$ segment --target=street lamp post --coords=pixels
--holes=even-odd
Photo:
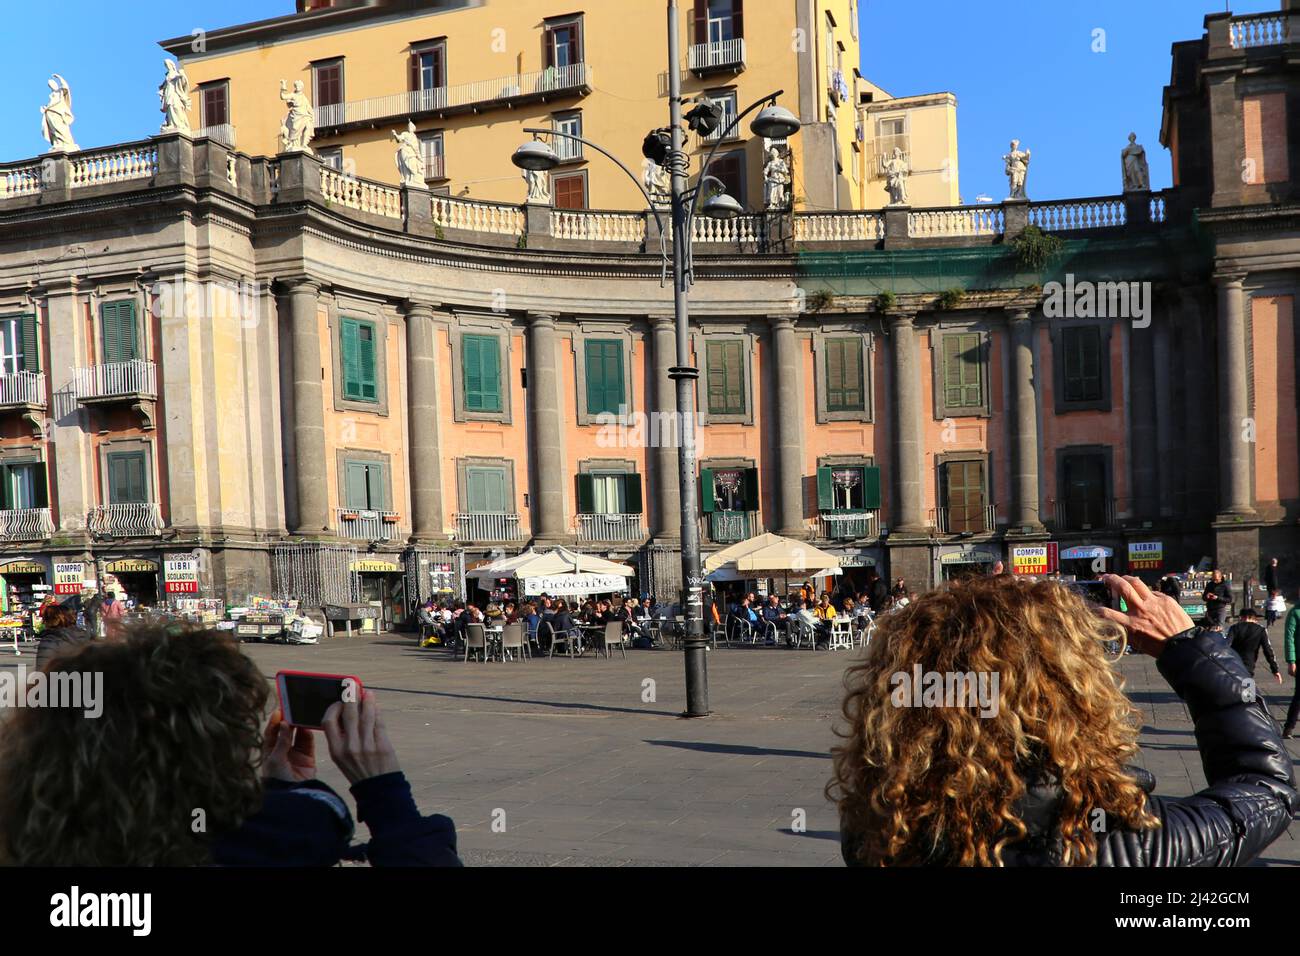
[[[676,340],[676,364],[667,371],[676,384],[681,525],[682,609],[685,621],[684,653],[687,698],[686,717],[701,717],[709,714],[707,667],[703,612],[696,441],[696,385],[700,372],[691,359],[688,294],[693,279],[692,220],[699,211],[716,218],[734,218],[743,211],[739,203],[724,193],[699,202],[706,181],[722,184],[707,172],[720,145],[748,114],[767,103],[750,126],[755,135],[782,140],[798,132],[801,122],[791,113],[775,104],[782,90],[758,100],[729,121],[702,165],[696,187],[689,187],[689,158],[684,150],[680,63],[679,17],[677,0],[668,0],[668,66],[670,113],[669,138],[661,166],[667,166],[671,179],[672,270]],[[552,136],[583,143],[609,158],[635,182],[660,226],[661,245],[665,231],[653,198],[626,165],[604,149],[582,137],[551,129],[528,128],[524,131],[539,136]],[[546,144],[536,140],[518,148],[512,158],[516,166],[527,170],[548,171],[559,165],[559,158]]]

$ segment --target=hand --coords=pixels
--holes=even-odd
[[[1295,676],[1297,671],[1297,666],[1295,662],[1290,662],[1288,665],[1288,672],[1290,676]]]
[[[1125,628],[1135,649],[1156,658],[1163,652],[1167,639],[1192,627],[1192,620],[1175,600],[1167,595],[1155,594],[1137,577],[1106,574],[1100,579],[1114,595],[1123,599],[1129,610],[1125,613],[1109,608],[1099,608],[1103,616]]]
[[[379,711],[377,700],[371,692],[363,689],[361,702],[336,702],[327,710],[322,724],[331,757],[351,784],[400,770],[396,753],[389,739]]]
[[[268,722],[264,734],[264,744],[263,777],[293,783],[314,779],[316,774],[314,739],[311,731],[305,728],[296,728],[283,722],[282,714],[277,711]]]
[[[1281,685],[1283,681],[1282,682],[1282,677],[1280,673],[1275,673],[1274,675],[1276,679],[1278,684]],[[1291,666],[1294,667],[1294,665]]]

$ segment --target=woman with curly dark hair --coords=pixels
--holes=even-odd
[[[1238,866],[1250,862],[1284,831],[1299,803],[1288,752],[1239,658],[1223,642],[1195,627],[1174,599],[1151,592],[1138,578],[1102,578],[1128,610],[1095,609],[1061,584],[1003,576],[971,579],[929,594],[882,618],[864,659],[846,674],[845,742],[834,750],[834,774],[826,794],[839,805],[844,859],[851,865]],[[1159,670],[1189,708],[1210,787],[1186,799],[1153,796],[1154,778],[1127,765],[1138,752],[1138,713],[1122,692],[1121,680],[1102,648],[1119,637],[1157,658]],[[971,693],[986,677],[993,694]]]
[[[263,730],[269,682],[227,634],[186,627],[156,625],[127,630],[119,640],[91,643],[50,660],[46,674],[97,675],[99,717],[73,707],[19,708],[9,717],[0,736],[0,864],[33,866],[328,865],[366,854],[377,865],[457,865],[454,825],[445,816],[420,817],[383,726],[376,701],[367,691],[357,703],[332,705],[323,726],[331,756],[351,784],[360,819],[368,824],[373,840],[350,854],[353,821],[341,797],[316,777],[313,732],[283,725],[276,714]]]

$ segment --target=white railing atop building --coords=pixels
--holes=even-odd
[[[44,372],[20,371],[15,373],[0,376],[0,406],[24,405],[41,406],[46,405],[45,382]]]
[[[702,215],[692,217],[692,241],[703,243],[730,243],[735,244],[760,241],[763,234],[763,220],[761,216],[743,215],[733,219],[717,219]]]
[[[518,514],[500,513],[470,513],[456,515],[457,540],[462,541],[507,542],[520,540],[519,519]]]
[[[344,174],[324,166],[321,172],[321,184],[322,194],[327,201],[371,214],[398,219],[402,219],[402,202],[400,189],[391,186]]]
[[[1232,47],[1238,49],[1285,44],[1288,39],[1288,22],[1286,13],[1263,13],[1233,18],[1230,24],[1230,38]]]
[[[1001,207],[980,205],[918,210],[908,213],[908,236],[916,238],[938,238],[995,235],[1004,232],[1005,222],[1004,212]]]
[[[506,235],[521,235],[525,228],[525,220],[523,208],[513,205],[470,201],[441,196],[432,196],[432,219],[438,227]]]
[[[1126,218],[1126,207],[1122,197],[1100,197],[1096,198],[1036,203],[1031,203],[1028,210],[1028,222],[1044,231],[1066,231],[1125,226]]]
[[[150,502],[145,503],[110,504],[97,506],[90,511],[87,517],[87,524],[92,533],[98,535],[107,534],[117,536],[145,536],[155,534],[163,529],[159,504]]]
[[[398,513],[389,511],[335,508],[336,530],[340,536],[348,539],[370,541],[395,539],[403,535]]]
[[[196,138],[210,138],[232,149],[236,148],[236,129],[232,124],[218,124],[201,128],[195,133]]]
[[[858,212],[802,214],[794,216],[794,240],[799,242],[875,241],[885,237],[885,221],[883,212]]]
[[[579,514],[578,537],[580,541],[585,543],[606,542],[639,542],[645,538],[646,534],[641,522],[642,514]]]
[[[13,541],[23,541],[42,540],[51,536],[54,530],[49,507],[0,510],[0,540]]]
[[[564,210],[553,210],[551,214],[552,235],[557,238],[601,242],[623,242],[640,243],[645,239],[646,223],[644,215],[639,213],[614,213]]]
[[[729,40],[694,44],[688,48],[688,68],[693,71],[740,66],[744,66],[746,62],[746,45],[743,37]]]
[[[46,168],[42,161],[23,163],[5,168],[0,168],[0,198],[6,198],[37,194],[41,191]]]
[[[158,156],[156,144],[151,143],[115,147],[73,154],[71,161],[71,188],[91,186],[154,177],[158,172]]]
[[[326,128],[352,123],[405,117],[422,112],[434,112],[483,104],[525,96],[561,92],[591,85],[592,70],[589,64],[579,63],[563,67],[550,67],[542,71],[512,75],[452,86],[437,87],[335,104],[316,106],[315,111],[315,127]]]
[[[157,397],[156,364],[150,361],[136,359],[125,362],[107,363],[74,369],[74,394],[78,400],[109,398],[119,396],[141,395],[147,397]]]

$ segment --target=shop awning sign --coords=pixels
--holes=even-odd
[[[134,558],[110,561],[105,564],[105,571],[112,574],[133,573],[157,573],[159,569],[157,563],[148,559]]]
[[[989,551],[976,549],[967,549],[959,551],[951,552],[940,555],[940,564],[994,564],[998,559],[997,555]]]
[[[1128,542],[1128,564],[1131,569],[1146,569],[1151,570],[1160,569],[1163,565],[1163,547],[1162,542]]]
[[[54,589],[56,594],[79,594],[85,585],[85,575],[86,571],[84,562],[56,562],[54,564]]]
[[[0,566],[0,574],[44,574],[48,571],[44,564],[37,562],[25,560],[12,561]]]
[[[619,575],[585,574],[564,574],[559,575],[524,578],[524,596],[537,596],[543,594],[596,594],[608,592],[623,592],[627,590],[628,582],[626,577]]]
[[[381,560],[362,560],[351,563],[351,571],[366,573],[385,573],[398,572],[402,570],[400,566],[395,563]]]
[[[164,558],[164,590],[168,593],[198,593],[198,559],[190,555]]]
[[[1060,553],[1061,560],[1074,560],[1104,558],[1113,558],[1113,551],[1110,547],[1090,545],[1088,546],[1075,546],[1066,549]]]

